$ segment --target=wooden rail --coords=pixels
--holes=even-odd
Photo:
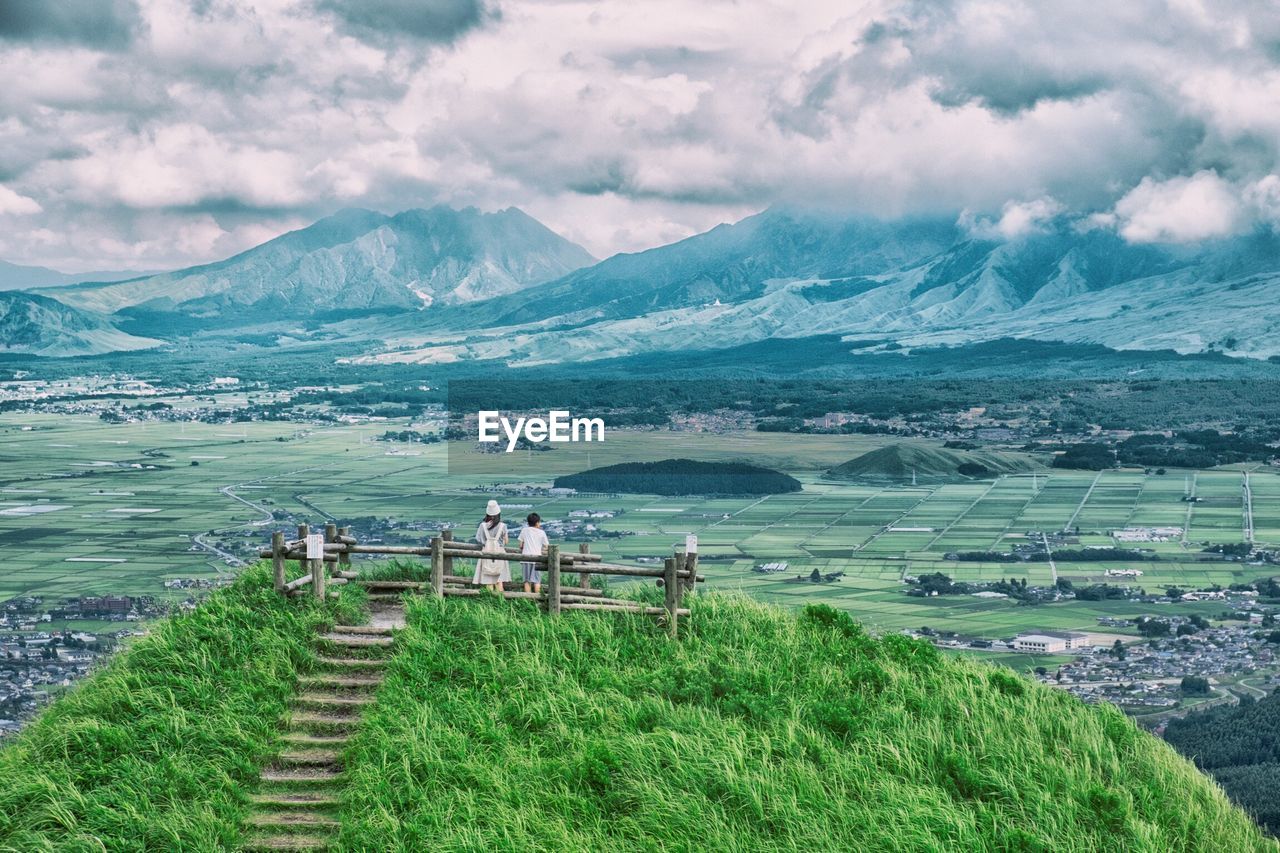
[[[546,568],[542,593],[504,592],[506,598],[537,600],[544,604],[549,615],[555,616],[566,610],[591,610],[603,612],[629,612],[662,617],[672,636],[678,634],[678,619],[690,613],[682,604],[685,595],[706,579],[697,573],[697,553],[680,547],[658,567],[632,566],[605,563],[600,555],[590,553],[589,544],[581,543],[577,553],[562,552],[559,544],[549,544],[544,555],[525,555],[511,548],[494,553],[483,553],[480,544],[454,540],[451,529],[431,538],[429,547],[359,544],[348,528],[327,523],[319,549],[314,541],[308,549],[309,525],[300,524],[295,539],[287,541],[283,531],[273,533],[270,548],[259,553],[272,561],[275,591],[287,596],[309,594],[321,600],[329,594],[327,587],[359,580],[359,574],[351,569],[351,555],[412,556],[430,558],[430,582],[373,581],[383,588],[417,591],[428,589],[437,597],[479,595],[470,578],[454,573],[456,559],[484,559],[532,563]],[[604,597],[603,591],[590,588],[591,575],[656,579],[664,592],[663,607],[646,606],[638,602]],[[298,561],[301,577],[286,582],[288,561]],[[578,574],[578,586],[566,583],[565,571]]]

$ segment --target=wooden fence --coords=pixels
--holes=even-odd
[[[454,560],[492,559],[539,564],[545,571],[541,592],[504,591],[505,598],[536,600],[544,604],[548,614],[555,616],[566,610],[638,613],[662,617],[672,636],[676,636],[679,617],[690,613],[683,605],[684,595],[705,579],[697,574],[697,553],[680,547],[658,567],[626,566],[606,563],[583,542],[576,553],[562,551],[558,544],[550,544],[543,556],[526,555],[511,549],[482,555],[480,544],[454,540],[450,529],[431,538],[429,547],[359,544],[348,528],[329,524],[324,527],[322,547],[308,550],[309,525],[298,525],[296,540],[288,540],[280,530],[273,534],[271,548],[260,555],[273,561],[275,591],[288,596],[309,594],[324,599],[330,586],[359,580],[359,573],[351,569],[351,554],[430,558],[430,583],[383,581],[365,581],[385,589],[428,590],[436,596],[476,596],[483,592],[472,584],[472,577],[454,574]],[[633,601],[606,597],[602,591],[591,587],[591,577],[597,575],[633,578],[656,578],[664,591],[664,606],[652,607]],[[287,562],[297,560],[302,576],[287,582]],[[565,583],[575,572],[579,578],[576,586]]]

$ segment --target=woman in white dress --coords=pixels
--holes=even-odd
[[[499,553],[504,550],[509,538],[506,524],[501,521],[501,508],[496,500],[488,500],[485,517],[477,529],[476,540],[482,547],[482,553]],[[511,581],[509,561],[503,560],[481,558],[477,559],[476,567],[472,582],[499,593],[504,592],[504,584]]]

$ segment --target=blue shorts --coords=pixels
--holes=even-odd
[[[521,562],[524,583],[541,584],[541,577],[538,563]]]

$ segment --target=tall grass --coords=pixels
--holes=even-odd
[[[99,850],[224,850],[236,844],[247,791],[253,788],[261,763],[272,751],[279,720],[294,689],[295,673],[310,662],[309,640],[317,626],[330,621],[338,610],[351,610],[358,593],[333,606],[302,600],[286,601],[272,591],[269,570],[262,566],[250,569],[232,586],[216,593],[192,613],[164,621],[84,683],[51,706],[12,743],[0,749],[0,851]]]
[[[933,647],[898,636],[870,638],[845,614],[814,606],[799,617],[737,597],[698,596],[681,640],[671,642],[649,618],[575,612],[551,621],[523,601],[415,601],[377,703],[349,748],[349,780],[341,840],[345,850],[754,850],[1237,851],[1278,849],[1205,776],[1109,706],[1087,707],[1068,695],[977,663],[942,660]]]

